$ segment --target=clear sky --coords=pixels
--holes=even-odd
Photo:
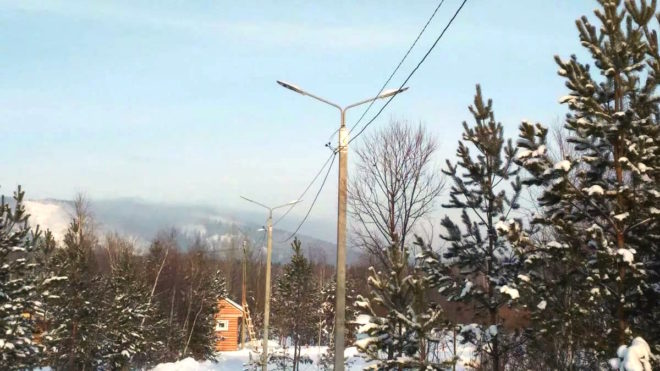
[[[281,78],[343,105],[374,95],[410,45],[438,2],[434,1],[88,1],[0,1],[0,163],[0,192],[7,194],[21,183],[31,198],[70,198],[80,190],[93,198],[138,197],[150,201],[207,204],[223,208],[251,208],[238,199],[239,193],[274,205],[296,198],[330,153],[323,145],[338,125],[339,115],[332,108],[279,87],[274,81]],[[453,154],[477,82],[481,83],[485,95],[494,99],[496,115],[512,137],[522,118],[551,124],[566,112],[556,101],[565,91],[552,56],[582,55],[574,22],[581,14],[591,15],[596,1],[554,0],[470,0],[449,31],[409,84],[410,90],[394,100],[372,127],[376,128],[393,117],[424,123],[440,139],[439,161]],[[459,4],[459,0],[447,0],[391,86],[398,85],[426,51]],[[334,170],[308,227],[324,229],[323,237],[331,237],[336,206],[336,174]],[[305,211],[301,206],[282,227],[293,227]],[[361,114],[359,108],[347,116],[349,125]]]

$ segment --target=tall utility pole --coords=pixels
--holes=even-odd
[[[272,214],[273,210],[298,203],[301,200],[296,200],[285,204],[273,207],[270,207],[253,200],[240,196],[243,199],[247,201],[258,205],[269,210],[266,228],[267,232],[267,254],[266,267],[264,313],[262,356],[262,371],[267,371],[268,349],[268,339],[269,321],[270,307],[271,285],[270,281],[271,279],[271,268],[272,246]]]
[[[246,310],[245,310],[247,302],[246,301],[246,290],[247,268],[247,250],[246,246],[248,242],[244,240],[242,245],[243,249],[242,270],[242,281],[241,302],[242,308],[244,312],[242,317],[241,328],[241,349],[245,348],[245,338],[246,316]]]
[[[339,154],[338,189],[337,247],[336,305],[335,310],[335,356],[334,371],[344,371],[345,300],[346,282],[346,224],[347,202],[347,160],[349,136],[348,130],[345,125],[345,114],[348,109],[380,99],[389,97],[400,93],[408,89],[407,87],[399,89],[384,91],[379,95],[347,106],[343,108],[339,105],[307,92],[295,85],[278,80],[277,83],[286,88],[302,95],[308,96],[336,108],[340,111],[340,123],[337,150]]]

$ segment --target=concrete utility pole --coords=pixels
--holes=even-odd
[[[266,273],[265,291],[264,310],[263,338],[262,367],[262,371],[267,371],[268,349],[268,337],[269,321],[270,307],[271,285],[270,281],[271,279],[271,268],[272,246],[272,214],[273,210],[298,203],[301,200],[296,200],[285,204],[274,207],[270,207],[253,200],[240,196],[243,199],[247,201],[258,205],[265,208],[269,211],[266,228],[267,232],[267,250]]]
[[[245,349],[245,338],[246,316],[246,310],[245,312],[246,304],[246,289],[247,267],[247,250],[246,245],[247,241],[244,240],[242,245],[243,249],[242,270],[242,281],[241,304],[244,312],[242,317],[241,328],[241,349]]]
[[[408,89],[407,87],[399,89],[384,91],[379,95],[347,106],[343,108],[336,104],[307,92],[295,85],[278,80],[278,84],[297,93],[310,97],[337,108],[340,112],[340,124],[338,140],[339,165],[338,176],[338,207],[337,230],[337,262],[335,324],[335,358],[334,371],[344,371],[344,357],[345,307],[346,275],[346,223],[347,201],[347,160],[349,136],[348,130],[345,125],[345,114],[348,109],[380,99],[389,97],[400,93]]]

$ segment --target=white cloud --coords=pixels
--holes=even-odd
[[[30,214],[29,223],[32,227],[40,226],[41,230],[49,229],[52,233],[55,240],[61,242],[70,220],[71,210],[65,203],[44,201],[28,201],[25,201],[26,210]]]
[[[103,22],[123,23],[161,30],[166,29],[212,37],[228,37],[235,40],[258,43],[263,46],[282,47],[301,47],[323,49],[369,49],[407,46],[411,41],[411,36],[418,31],[414,29],[405,30],[405,26],[393,27],[389,25],[335,25],[331,26],[311,23],[303,23],[264,21],[236,21],[218,20],[196,16],[157,14],[126,5],[120,6],[115,3],[43,1],[21,1],[17,2],[0,0],[0,8],[29,13],[38,13]]]

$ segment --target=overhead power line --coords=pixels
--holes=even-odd
[[[279,242],[286,242],[296,235],[309,216],[321,192],[325,185],[336,156],[337,152],[333,150],[333,153],[303,192],[300,198],[305,194],[316,180],[327,164],[328,160],[332,160],[327,170],[322,183],[317,192],[305,216],[293,233],[292,233],[285,239]],[[399,88],[402,89],[405,85],[421,66],[444,35],[467,2],[467,0],[463,0],[461,4],[447,24],[426,53],[406,78]],[[410,53],[444,2],[446,0],[441,0],[413,43],[397,66],[381,88],[377,96],[381,94],[384,89],[391,80]],[[391,96],[375,115],[364,126],[353,138],[349,140],[349,144],[365,131],[367,127],[371,125],[389,104],[397,94]],[[351,131],[356,127],[366,114],[374,102],[371,102],[358,121],[352,126]],[[295,205],[293,205],[286,213],[275,222],[275,224],[284,218]]]
[[[410,73],[400,86],[399,89],[403,88],[424,62],[441,39],[449,28],[464,6],[468,0],[463,0],[461,4],[435,41],[428,50],[425,54],[420,61]],[[376,114],[376,115],[369,120],[356,135],[351,138],[348,143],[350,144],[352,142],[364,132],[366,128],[370,126],[389,104],[398,94],[395,94],[389,98]]]
[[[446,0],[441,0],[411,45],[403,57],[387,79],[382,86],[378,92],[375,96],[379,96],[384,90],[397,72],[407,58],[422,36],[433,19],[445,1]],[[375,102],[375,99],[365,109],[360,117],[352,127],[351,127],[349,132],[352,132],[358,125],[366,115]]]
[[[305,216],[293,233],[292,233],[285,239],[279,242],[284,242],[288,241],[295,236],[302,226],[306,221],[310,214],[321,192],[325,185],[335,160],[337,152],[333,151],[331,158],[332,160],[325,174],[323,181],[320,186]]]
[[[335,155],[334,150],[319,170],[311,181],[297,199],[301,201],[307,192],[316,181],[327,165],[333,159]],[[273,224],[273,226],[277,225],[280,221],[286,217],[289,213],[298,203],[291,205],[284,214],[277,219]]]

